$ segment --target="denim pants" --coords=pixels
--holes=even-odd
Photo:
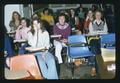
[[[29,46],[27,43],[24,43],[24,44],[20,46],[18,53],[18,54],[23,55],[21,54],[25,54],[26,50],[25,52],[25,48]]]
[[[36,58],[37,57],[39,67],[40,67],[43,77],[45,77],[47,79],[58,79],[58,74],[57,73],[55,61],[54,57],[51,53],[47,52],[38,52],[36,53],[35,54]]]
[[[12,43],[13,45],[12,40],[8,35],[5,35],[5,37],[4,42],[5,40],[4,46],[4,50],[8,51],[7,52],[7,57],[10,57],[14,55],[14,51],[12,47]]]

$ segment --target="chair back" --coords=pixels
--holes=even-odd
[[[10,70],[15,71],[23,70],[27,70],[35,79],[43,79],[42,75],[39,69],[39,67],[37,63],[37,61],[34,55],[32,54],[27,54],[23,55],[20,55],[12,57],[11,56],[10,63]]]
[[[115,48],[115,33],[111,33],[109,34],[105,34],[101,36],[101,47],[106,48]]]
[[[76,43],[80,42],[87,43],[86,40],[85,36],[81,35],[71,35],[73,36],[69,36],[68,39],[68,43]]]
[[[68,39],[68,52],[70,57],[73,58],[77,58],[84,57],[93,56],[94,55],[90,50],[88,46],[89,45],[86,45],[87,42],[85,36],[83,35],[71,35],[73,36],[69,36]]]

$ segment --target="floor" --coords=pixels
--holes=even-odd
[[[78,66],[73,66],[75,67],[74,70],[74,77],[72,74],[71,70],[70,65],[63,63],[65,64],[61,64],[60,67],[60,74],[59,78],[62,79],[100,79],[99,75],[93,76],[95,77],[91,76],[91,70],[92,66],[89,66],[85,64],[81,64]]]

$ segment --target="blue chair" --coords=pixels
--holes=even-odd
[[[68,56],[70,57],[70,61],[72,61],[74,59],[81,58],[90,57],[94,57],[95,55],[95,54],[91,52],[89,47],[87,43],[85,35],[71,35],[73,36],[69,36],[68,39]],[[74,68],[73,69],[72,67],[72,73],[74,77]],[[74,66],[74,65],[73,63],[73,68]]]
[[[114,49],[115,47],[115,33],[111,33],[109,34],[105,34],[101,36],[101,48]]]
[[[111,33],[109,34],[105,34],[101,36],[101,56],[104,57],[104,62],[109,62],[110,61],[115,62],[115,33]]]

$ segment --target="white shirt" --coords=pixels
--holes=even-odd
[[[28,44],[32,46],[30,47],[34,47],[47,48],[47,50],[50,46],[50,39],[49,35],[47,31],[44,31],[42,34],[39,30],[38,33],[38,38],[37,36],[37,32],[34,33],[34,35],[30,32],[28,32]],[[38,43],[37,41],[38,39]]]

